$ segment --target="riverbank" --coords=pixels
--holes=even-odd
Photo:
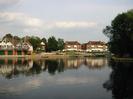
[[[111,60],[116,61],[123,62],[127,62],[125,61],[129,62],[133,62],[133,58],[129,58],[131,57],[127,58],[117,57],[112,56],[114,57],[111,57]]]
[[[42,52],[44,53],[37,53],[39,54],[35,53],[34,53],[30,55],[1,55],[0,58],[23,58],[38,59],[42,58],[49,59],[63,58],[76,57],[106,57],[107,56],[106,53],[88,53],[74,52],[64,52],[66,53],[62,52],[57,52],[59,53],[56,52],[48,53]]]

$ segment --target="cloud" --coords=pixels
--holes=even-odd
[[[96,22],[82,21],[59,21],[47,22],[41,19],[33,17],[23,13],[13,12],[0,12],[0,24],[1,30],[2,30],[4,31],[0,31],[1,32],[12,32],[16,31],[23,32],[42,32],[46,30],[48,31],[54,29],[74,29],[78,28],[76,29],[87,28],[92,28],[97,26],[97,23]],[[3,30],[5,29],[6,31]]]
[[[19,1],[21,0],[0,0],[0,5],[13,4],[18,2]]]
[[[47,25],[52,28],[54,27],[61,28],[91,28],[96,26],[98,24],[95,22],[81,21],[57,21],[59,22],[54,22],[50,24]]]
[[[23,0],[0,0],[0,10],[5,10],[5,8],[10,8],[12,6],[17,4],[21,1]]]
[[[43,25],[43,21],[38,18],[32,17],[23,13],[9,12],[0,12],[0,27],[1,31],[0,32],[6,33],[7,32],[20,32],[18,33],[22,32],[20,33],[25,32],[33,32],[37,31],[36,32],[40,30],[42,30]]]
[[[0,13],[0,22],[4,23],[5,24],[9,24],[22,26],[27,27],[40,27],[42,24],[41,20],[37,18],[34,18],[30,16],[26,15],[22,13],[18,13],[4,12],[5,13]]]

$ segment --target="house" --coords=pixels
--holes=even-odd
[[[77,41],[66,41],[65,44],[63,52],[64,51],[81,51],[81,44]]]
[[[31,54],[33,52],[33,48],[31,44],[27,42],[16,42],[14,39],[4,38],[3,39],[0,43],[0,55],[22,55]]]
[[[46,51],[46,46],[44,42],[42,41],[37,49],[39,51]]]
[[[89,41],[89,42],[82,45],[83,50],[85,50],[87,52],[107,52],[107,44],[105,42],[99,41]]]
[[[10,55],[14,53],[14,50],[13,50],[15,47],[12,41],[6,38],[4,38],[0,43],[0,55]]]
[[[31,54],[33,53],[33,46],[28,42],[20,42],[15,46],[17,47],[15,47],[17,51],[17,55],[20,54],[20,55]]]

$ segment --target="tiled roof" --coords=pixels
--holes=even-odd
[[[81,44],[77,41],[66,41],[65,44],[70,45],[79,45]]]
[[[90,41],[86,44],[98,45],[105,45],[107,43],[100,41]]]

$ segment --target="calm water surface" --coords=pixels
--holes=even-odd
[[[50,99],[133,99],[133,94],[132,96],[133,89],[133,83],[132,79],[133,71],[132,63],[124,63],[108,62],[106,58],[73,58],[65,59],[45,60],[47,59],[34,60],[34,61],[30,59],[26,60],[27,59],[8,59],[4,58],[6,59],[0,59],[0,99],[45,99],[43,98]]]

